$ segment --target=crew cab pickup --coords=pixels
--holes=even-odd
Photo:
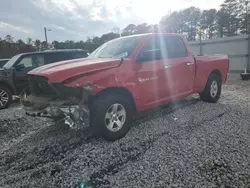
[[[42,66],[33,70],[28,73],[29,77],[30,89],[21,99],[27,111],[27,114],[55,117],[61,116],[70,127],[78,128],[89,125],[93,132],[107,140],[116,140],[126,135],[129,129],[132,118],[136,111],[143,111],[157,106],[175,101],[196,93],[200,94],[201,100],[212,103],[217,102],[220,97],[222,84],[226,82],[229,65],[229,61],[227,55],[193,56],[187,41],[182,35],[174,34],[144,34],[118,38],[104,44],[94,51],[88,58],[73,60]]]

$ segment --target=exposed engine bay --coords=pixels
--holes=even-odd
[[[27,88],[21,93],[20,100],[24,107],[27,115],[34,116],[46,117],[58,120],[64,120],[64,123],[68,125],[72,128],[78,129],[84,127],[89,126],[89,104],[88,106],[89,99],[89,95],[91,92],[91,87],[87,85],[82,87],[76,88],[71,88],[67,87],[62,84],[49,84],[46,77],[39,76],[35,76],[31,75],[29,78],[29,88]]]

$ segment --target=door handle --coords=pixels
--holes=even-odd
[[[165,65],[164,68],[167,69],[172,67],[171,63],[170,65]]]
[[[189,66],[194,64],[194,62],[193,62],[192,62],[185,63]]]

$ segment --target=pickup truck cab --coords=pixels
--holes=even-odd
[[[19,54],[13,57],[6,63],[4,65],[0,70],[0,109],[7,108],[12,101],[12,95],[19,95],[28,85],[28,78],[27,73],[31,70],[40,66],[64,60],[74,59],[79,58],[83,58],[88,56],[88,51],[79,49],[65,49],[61,50],[50,50],[39,52],[35,52]]]
[[[199,93],[201,100],[213,103],[217,102],[221,94],[221,85],[226,82],[229,65],[229,61],[227,55],[197,56],[193,56],[187,41],[182,35],[174,34],[142,34],[115,39],[104,44],[94,51],[88,58],[61,62],[43,66],[29,72],[30,93],[26,94],[22,99],[24,106],[29,107],[27,113],[32,115],[39,114],[47,115],[53,117],[61,116],[65,118],[65,122],[72,127],[80,127],[89,124],[94,133],[102,137],[107,140],[115,140],[125,136],[129,129],[132,118],[136,111],[141,111],[184,98],[195,93]],[[36,109],[36,111],[29,111]]]

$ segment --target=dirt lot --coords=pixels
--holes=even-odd
[[[116,142],[106,142],[93,136],[88,130],[82,131],[71,130],[61,124],[55,125],[47,119],[27,117],[18,105],[13,105],[10,109],[0,111],[0,187],[37,187],[78,187],[80,183],[85,183],[89,187],[211,187],[225,187],[229,188],[236,187],[250,187],[250,85],[250,81],[241,82],[237,75],[232,75],[224,87],[220,101],[216,104],[211,104],[200,102],[196,95],[176,104],[168,105],[164,107],[139,114],[135,119],[131,129],[126,137]]]

